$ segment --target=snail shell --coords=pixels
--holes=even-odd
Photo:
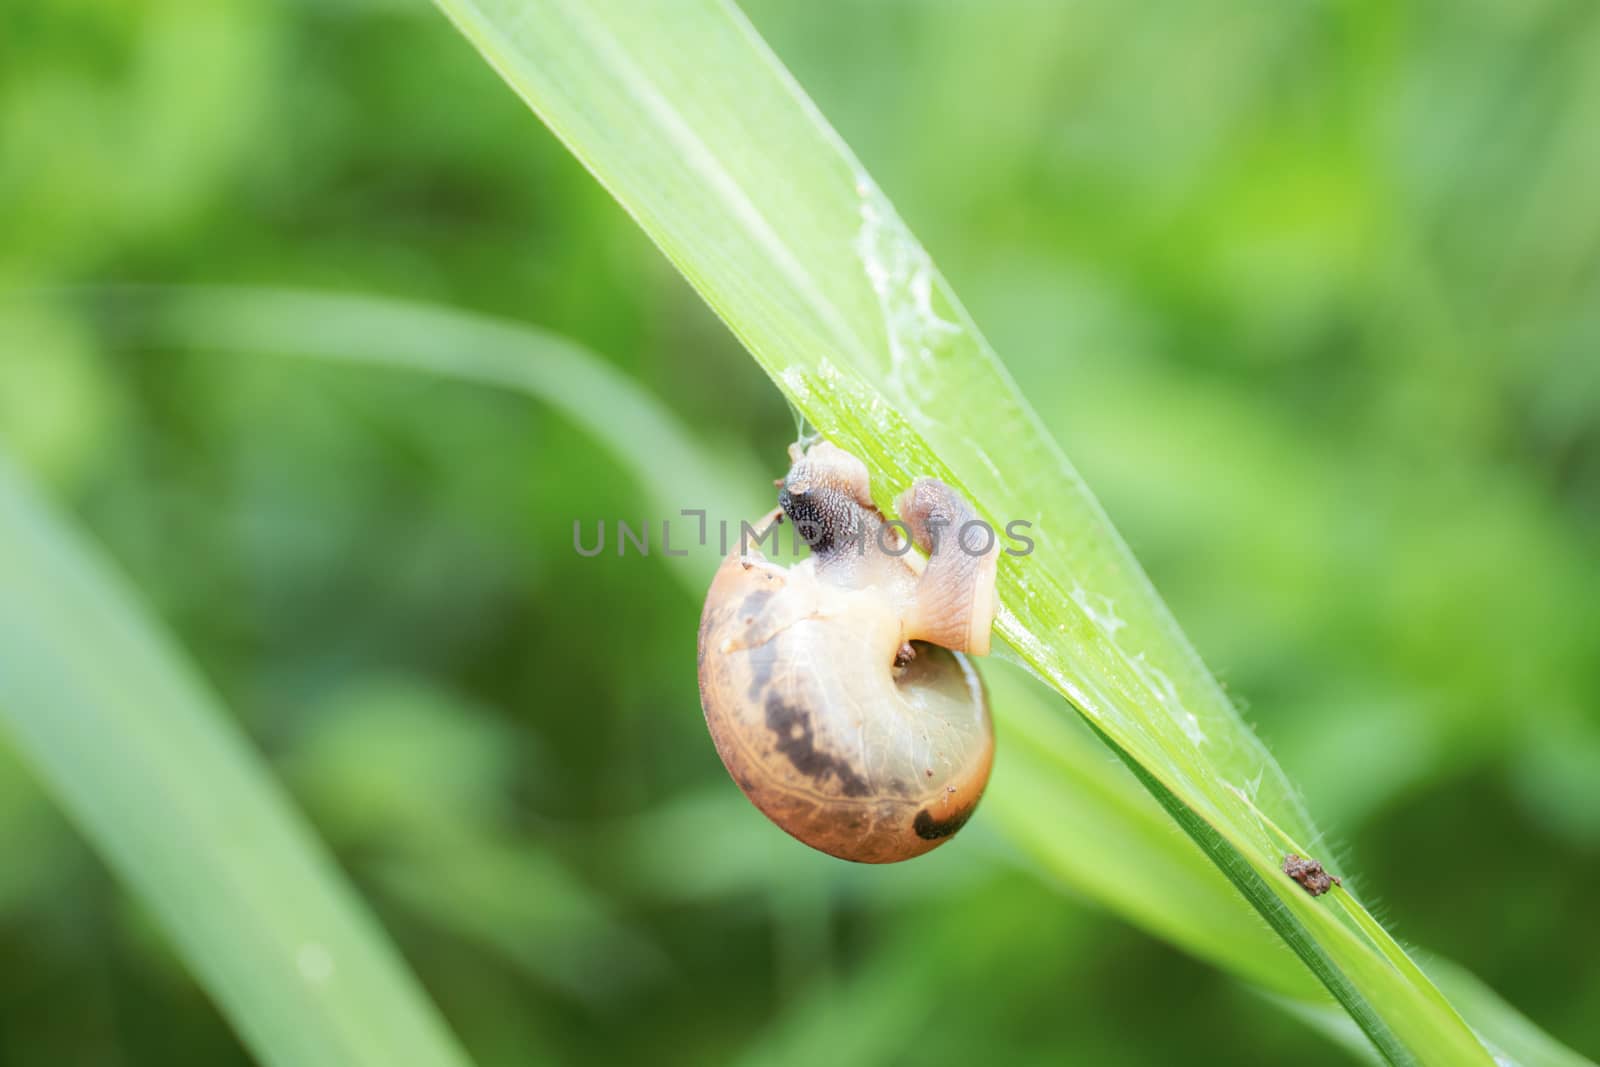
[[[961,524],[976,517],[967,501],[938,481],[922,479],[896,503],[916,545],[934,551],[925,565],[871,504],[865,468],[856,458],[824,442],[799,453],[780,494],[781,509],[766,516],[765,530],[787,518],[811,547],[811,556],[788,568],[772,562],[755,547],[736,548],[720,566],[708,593],[699,631],[699,682],[707,724],[722,760],[747,797],[778,826],[809,846],[846,860],[879,863],[908,859],[936,848],[966,824],[982,795],[992,765],[994,738],[985,692],[975,669],[958,649],[987,653],[994,610],[995,546],[982,553],[960,550],[953,541]],[[937,542],[934,527],[951,526]]]

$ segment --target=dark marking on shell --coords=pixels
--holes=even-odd
[[[936,820],[928,810],[924,809],[918,812],[913,823],[913,828],[918,837],[927,840],[937,840],[953,835],[962,828],[971,817],[976,808],[970,807],[943,820]]]
[[[821,785],[830,777],[837,780],[840,792],[849,797],[869,796],[872,789],[848,762],[816,747],[811,714],[806,708],[788,703],[775,693],[768,696],[765,706],[766,724],[775,737],[775,749],[788,759],[798,772]]]
[[[761,700],[764,692],[771,686],[778,663],[778,651],[777,642],[770,641],[764,643],[752,645],[745,651],[750,673],[750,682],[748,690],[748,699],[753,702]]]
[[[754,590],[745,595],[737,610],[744,618],[747,625],[759,617],[774,594],[772,590],[763,588]]]

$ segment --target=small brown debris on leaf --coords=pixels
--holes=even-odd
[[[1340,878],[1327,872],[1319,861],[1290,853],[1285,856],[1282,867],[1283,871],[1301,886],[1310,895],[1314,897],[1325,894],[1334,885],[1343,885]]]

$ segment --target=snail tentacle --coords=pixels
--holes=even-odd
[[[920,579],[908,621],[908,637],[979,655],[987,655],[996,607],[993,593],[999,549],[997,537],[964,497],[937,479],[922,478],[896,500],[896,510],[911,529],[914,543],[930,556]]]

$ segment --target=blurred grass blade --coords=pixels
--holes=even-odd
[[[1339,1043],[1357,1042],[1369,1053],[1372,1048],[1353,1022],[1255,917],[1217,868],[1208,864],[1193,843],[1174,832],[1148,794],[1137,789],[1131,776],[1104,758],[1104,752],[1078,724],[1049,715],[1038,696],[1038,684],[1010,669],[990,669],[984,673],[1006,741],[1005,775],[997,775],[984,800],[987,815],[1000,821],[1004,833],[1045,873],[1098,900],[1140,926],[1260,987],[1275,1002]],[[1537,1067],[1578,1067],[1591,1063],[1550,1037],[1466,970],[1436,955],[1428,954],[1428,970],[1501,1063]]]
[[[1051,713],[1036,681],[1005,665],[992,665],[983,673],[1005,742],[1004,773],[996,775],[984,799],[985,815],[998,820],[1006,836],[1051,879],[1060,881],[1099,900],[1138,925],[1242,978],[1290,999],[1329,1003],[1327,992],[1248,907],[1225,876],[1174,825],[1159,806],[1080,724]]]
[[[303,726],[280,739],[274,765],[339,856],[348,856],[362,886],[370,886],[375,900],[398,906],[453,940],[508,963],[544,987],[596,1010],[663,979],[670,967],[655,942],[622,921],[572,864],[542,842],[519,832],[518,813],[505,799],[515,794],[524,761],[542,764],[531,738],[450,689],[401,673],[356,676],[315,701]],[[524,1059],[548,1051],[521,1040]],[[524,998],[528,991],[514,984],[503,995]]]
[[[1472,973],[1447,960],[1435,957],[1429,960],[1427,969],[1442,989],[1462,1011],[1495,1054],[1498,1062],[1519,1064],[1523,1067],[1594,1067],[1592,1061],[1561,1045],[1510,1005]]]
[[[1427,969],[1469,1019],[1498,1064],[1516,1064],[1522,1067],[1594,1067],[1593,1062],[1560,1044],[1509,1005],[1472,974],[1447,961],[1434,958]],[[1331,1003],[1316,1004],[1270,995],[1269,999],[1360,1058],[1372,1060],[1371,1047],[1348,1017]]]
[[[456,1067],[467,1060],[408,970],[262,764],[103,560],[25,486],[10,464],[0,457],[0,726],[114,871],[155,915],[191,968],[257,1057],[280,1067],[342,1065]]]
[[[1395,1062],[1488,1063],[1489,1055],[1458,1015],[1413,967],[1394,964],[1404,954],[1377,924],[1355,920],[1360,906],[1346,889],[1314,900],[1280,873],[1282,854],[1314,848],[1320,839],[1290,784],[1202,665],[1130,554],[892,206],[736,10],[713,0],[587,3],[576,0],[438,0],[442,9],[646,230],[815,426],[866,460],[883,505],[917,475],[935,474],[963,489],[996,527],[1027,520],[1039,547],[1026,558],[1003,557],[999,629],[1025,663],[1074,704],[1178,822],[1336,997],[1385,1056]]]
[[[536,327],[423,303],[381,297],[258,287],[185,286],[112,290],[110,296],[136,297],[132,309],[139,318],[147,317],[145,339],[205,349],[265,353],[412,370],[519,391],[549,405],[585,431],[635,477],[656,515],[673,516],[689,500],[714,517],[753,516],[771,506],[760,499],[762,476],[752,464],[704,448],[656,399],[600,358],[565,337]],[[700,593],[715,561],[695,555],[663,557]],[[676,472],[702,472],[689,492]],[[153,304],[136,299],[140,293],[159,297]]]

